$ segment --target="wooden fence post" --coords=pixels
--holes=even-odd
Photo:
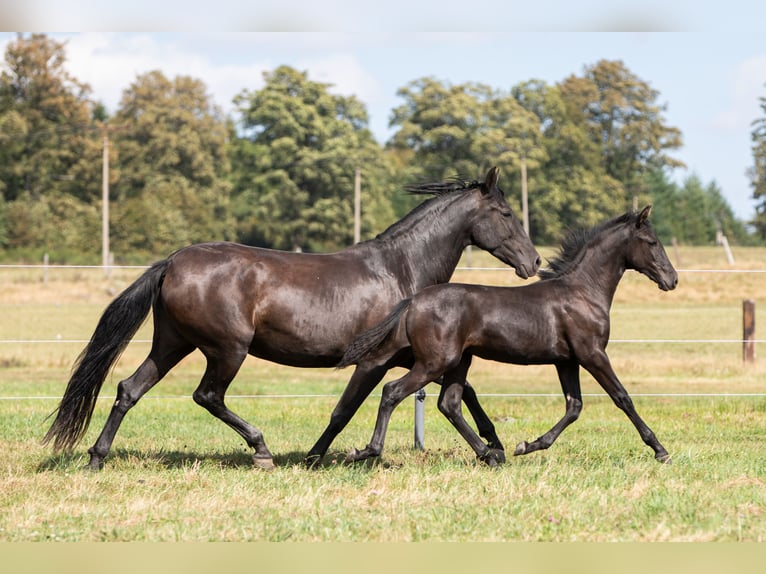
[[[747,299],[743,301],[743,361],[746,363],[753,363],[755,360],[755,301],[751,299]]]

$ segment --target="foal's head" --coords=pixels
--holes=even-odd
[[[663,246],[657,237],[647,218],[651,211],[651,206],[647,206],[641,212],[636,215],[634,223],[630,223],[630,232],[627,246],[626,259],[628,269],[633,269],[645,275],[655,282],[664,291],[674,290],[677,285],[678,276],[676,271],[671,263]]]

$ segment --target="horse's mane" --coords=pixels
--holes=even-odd
[[[538,276],[542,279],[551,279],[564,275],[576,265],[586,245],[597,236],[609,229],[630,223],[635,224],[638,216],[638,212],[628,212],[613,219],[602,223],[590,229],[578,229],[570,231],[562,242],[555,257],[548,261],[548,267],[538,270]],[[649,224],[648,220],[645,225]]]
[[[465,192],[482,187],[482,182],[465,180],[456,176],[441,182],[424,183],[407,185],[403,187],[404,191],[410,194],[432,197],[417,206],[404,217],[376,236],[375,240],[388,239],[395,237],[402,231],[420,223],[425,214],[430,213],[433,208],[438,205],[446,205],[450,197],[458,198]]]
[[[414,195],[429,195],[438,196],[454,192],[470,190],[478,188],[483,184],[476,180],[465,180],[458,176],[454,176],[442,182],[438,182],[414,184],[404,186],[404,191]]]

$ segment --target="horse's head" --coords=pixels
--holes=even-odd
[[[669,291],[676,288],[678,281],[678,275],[670,261],[665,250],[648,221],[648,217],[651,211],[651,206],[646,206],[638,215],[632,227],[628,244],[627,263],[627,268],[636,270],[653,280],[664,291]]]
[[[499,171],[496,166],[488,171],[485,181],[480,187],[480,205],[470,232],[470,238],[472,243],[489,252],[498,259],[514,268],[518,276],[525,279],[535,274],[540,266],[541,259],[519,220],[514,214],[497,184]]]

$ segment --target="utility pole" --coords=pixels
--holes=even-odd
[[[527,178],[527,171],[526,158],[525,154],[522,154],[521,159],[521,175],[522,179],[521,183],[522,187],[522,203],[523,225],[525,231],[529,236],[529,224],[528,201]]]
[[[361,186],[361,170],[356,167],[355,174],[354,199],[354,244],[359,243],[361,238],[361,192],[360,194]]]
[[[102,189],[102,264],[105,274],[109,276],[108,266],[110,262],[109,229],[109,141],[107,128],[104,124],[103,137],[103,148]]]

